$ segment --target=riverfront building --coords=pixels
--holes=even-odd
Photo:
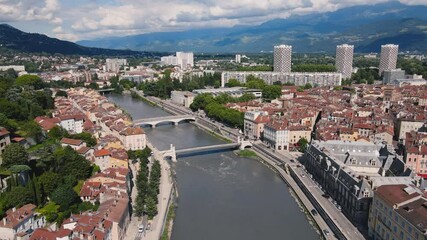
[[[412,185],[403,185],[386,185],[378,187],[374,192],[373,200],[370,211],[368,224],[369,230],[369,235],[371,239],[404,239],[423,240],[427,239],[427,194],[416,187]]]
[[[382,45],[381,48],[380,62],[379,69],[379,74],[382,75],[382,74],[385,70],[389,70],[396,69],[398,50],[399,45],[390,44],[386,44],[388,45]]]
[[[228,83],[230,79],[235,79],[242,83],[246,83],[248,76],[253,76],[264,80],[267,84],[271,85],[275,82],[287,83],[291,83],[298,86],[302,86],[309,83],[313,86],[319,86],[317,87],[328,86],[337,86],[341,85],[342,79],[342,74],[333,72],[306,72],[308,73],[300,72],[239,72],[235,71],[233,72],[223,72],[221,79],[221,86],[224,87],[226,83]]]
[[[336,61],[335,65],[337,72],[342,73],[342,78],[347,79],[351,77],[353,69],[352,67],[353,61],[354,46],[352,45],[342,44],[344,45],[338,45],[336,51]]]
[[[291,72],[291,68],[292,46],[288,45],[280,45],[278,46],[274,46],[274,72]]]
[[[321,185],[330,196],[342,207],[342,211],[348,216],[350,220],[363,224],[367,222],[369,210],[373,195],[373,190],[383,185],[388,185],[411,184],[413,180],[410,176],[412,172],[406,169],[404,162],[385,146],[380,148],[375,144],[368,142],[352,142],[332,140],[328,141],[320,141],[314,140],[305,152],[303,163],[308,171]]]
[[[193,93],[186,91],[172,91],[171,94],[171,101],[175,103],[186,107],[190,107],[190,106],[193,102],[195,96]]]

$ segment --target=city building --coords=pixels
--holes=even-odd
[[[342,73],[342,77],[345,79],[351,78],[351,76],[353,71],[352,64],[353,66],[353,62],[354,46],[352,45],[344,44],[342,45],[338,45],[336,51],[336,61],[335,65],[337,72]]]
[[[240,54],[236,54],[235,57],[235,62],[237,63],[241,63],[241,55]]]
[[[382,75],[385,70],[389,70],[396,69],[398,50],[399,45],[390,44],[386,44],[388,45],[382,45],[381,48],[380,62],[379,69],[379,74]]]
[[[11,143],[10,138],[10,134],[5,127],[0,127],[0,161],[1,159],[1,155],[8,144],[9,145]]]
[[[288,45],[280,45],[278,46],[274,46],[274,72],[287,72],[285,73],[291,72],[291,67],[292,61],[291,63],[292,51],[292,46]]]
[[[289,150],[289,132],[287,120],[283,119],[277,121],[275,120],[268,123],[264,126],[263,142],[269,147],[278,151],[285,151]]]
[[[224,88],[217,88],[197,89],[193,90],[193,93],[197,95],[207,93],[214,95],[212,96],[217,96],[222,94],[226,94],[231,96],[234,97],[241,97],[243,94],[248,93],[252,94],[257,98],[261,97],[262,95],[262,91],[257,89],[246,89],[243,87],[232,87],[228,88],[222,87]]]
[[[12,69],[17,72],[25,72],[25,66],[23,65],[11,65],[7,66],[0,66],[0,71],[6,71],[10,69]]]
[[[406,167],[411,169],[412,170],[417,174],[421,175],[422,176],[427,176],[427,145],[419,145],[417,146],[409,146],[406,148],[405,155],[405,161]]]
[[[69,146],[73,149],[77,151],[79,149],[83,147],[86,147],[86,143],[79,139],[62,138],[61,141],[61,146],[64,148],[68,146]]]
[[[83,124],[84,116],[82,115],[61,115],[57,117],[61,120],[60,121],[59,125],[70,133],[76,133],[76,134],[84,132],[83,131]]]
[[[191,69],[194,65],[194,59],[193,52],[176,52],[177,61],[177,65],[180,66],[181,69],[186,69],[190,68]]]
[[[194,56],[193,52],[176,52],[176,56],[169,56],[161,57],[161,63],[162,65],[166,65],[179,66],[182,70],[190,68],[191,69],[194,65]]]
[[[250,72],[226,71],[222,73],[221,82],[221,86],[224,87],[226,83],[228,83],[230,79],[235,79],[244,84],[247,80],[247,76],[253,76],[264,80],[266,84],[271,85],[275,82],[281,82],[282,84],[289,83],[299,86],[303,86],[308,83],[315,87],[330,86],[340,86],[342,82],[342,74],[333,72],[309,72],[305,73],[301,72]]]
[[[244,117],[244,134],[250,139],[259,139],[261,138],[264,131],[264,125],[270,121],[270,116],[269,118],[268,112],[262,111],[246,111]]]
[[[160,60],[162,65],[169,65],[176,66],[178,61],[177,62],[177,57],[175,56],[165,56],[160,58],[162,59]]]
[[[370,210],[368,223],[369,235],[370,239],[394,239],[423,240],[427,239],[427,193],[412,185],[401,184],[397,185],[389,185],[379,186],[373,193],[373,199]]]
[[[106,69],[104,69],[108,72],[118,73],[120,70],[120,68],[127,65],[127,60],[125,59],[120,59],[114,58],[116,59],[106,59]]]
[[[43,227],[45,223],[45,217],[36,218],[35,210],[37,206],[33,204],[27,204],[18,209],[14,208],[7,210],[5,216],[1,219],[0,224],[0,239],[10,240],[17,239],[17,235],[24,234],[28,230]]]
[[[303,162],[307,170],[322,187],[337,203],[350,220],[354,221],[361,224],[366,224],[373,195],[373,190],[378,187],[385,185],[412,184],[412,172],[407,170],[402,160],[397,157],[394,152],[390,151],[387,146],[381,147],[369,142],[351,142],[334,140],[324,141],[320,141],[314,140],[310,145],[304,155]]]
[[[391,84],[398,87],[407,86],[423,86],[427,84],[427,82],[425,79],[415,78],[406,78],[402,79],[396,79],[389,83]]]
[[[398,79],[405,79],[405,71],[401,69],[391,69],[389,70],[384,70],[383,73],[383,84],[389,84]]]
[[[193,102],[195,96],[194,95],[192,92],[184,91],[172,91],[171,94],[171,101],[175,103],[186,107],[190,107],[190,106]]]

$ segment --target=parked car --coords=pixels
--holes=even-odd
[[[144,231],[144,225],[142,224],[141,223],[138,227],[138,232],[141,233]]]
[[[312,209],[311,212],[313,216],[317,216],[318,214],[318,212],[314,209]]]
[[[339,205],[337,205],[337,208],[340,212],[342,209],[343,208]]]
[[[326,236],[327,236],[331,233],[326,229],[324,229],[323,231]]]
[[[322,195],[322,196],[328,199],[331,197],[327,194],[325,193],[323,194]]]

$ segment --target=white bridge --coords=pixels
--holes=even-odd
[[[150,118],[138,119],[133,121],[134,126],[135,125],[148,125],[154,128],[159,124],[162,123],[174,123],[172,124],[177,125],[181,122],[186,121],[194,121],[196,120],[195,116],[191,115],[172,115],[174,116],[169,116]]]
[[[174,145],[172,143],[169,150],[162,151],[160,152],[163,158],[165,159],[169,158],[170,159],[174,162],[176,162],[177,157],[183,156],[186,155],[190,155],[206,153],[212,151],[235,149],[239,148],[241,150],[246,149],[244,148],[252,147],[252,143],[248,141],[243,140],[239,137],[237,143],[230,143],[214,145],[205,146],[189,148],[176,150]]]

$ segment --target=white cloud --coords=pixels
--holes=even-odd
[[[87,39],[108,36],[119,36],[151,32],[170,31],[177,31],[191,28],[214,27],[228,27],[240,24],[257,24],[275,18],[286,18],[293,14],[305,14],[313,12],[326,12],[349,6],[364,4],[373,4],[387,1],[389,0],[155,0],[111,0],[107,1],[87,0],[43,0],[0,0],[0,21],[10,22],[40,21],[53,26],[47,33],[51,33],[58,37],[69,39]],[[400,0],[407,4],[427,4],[427,0]]]

